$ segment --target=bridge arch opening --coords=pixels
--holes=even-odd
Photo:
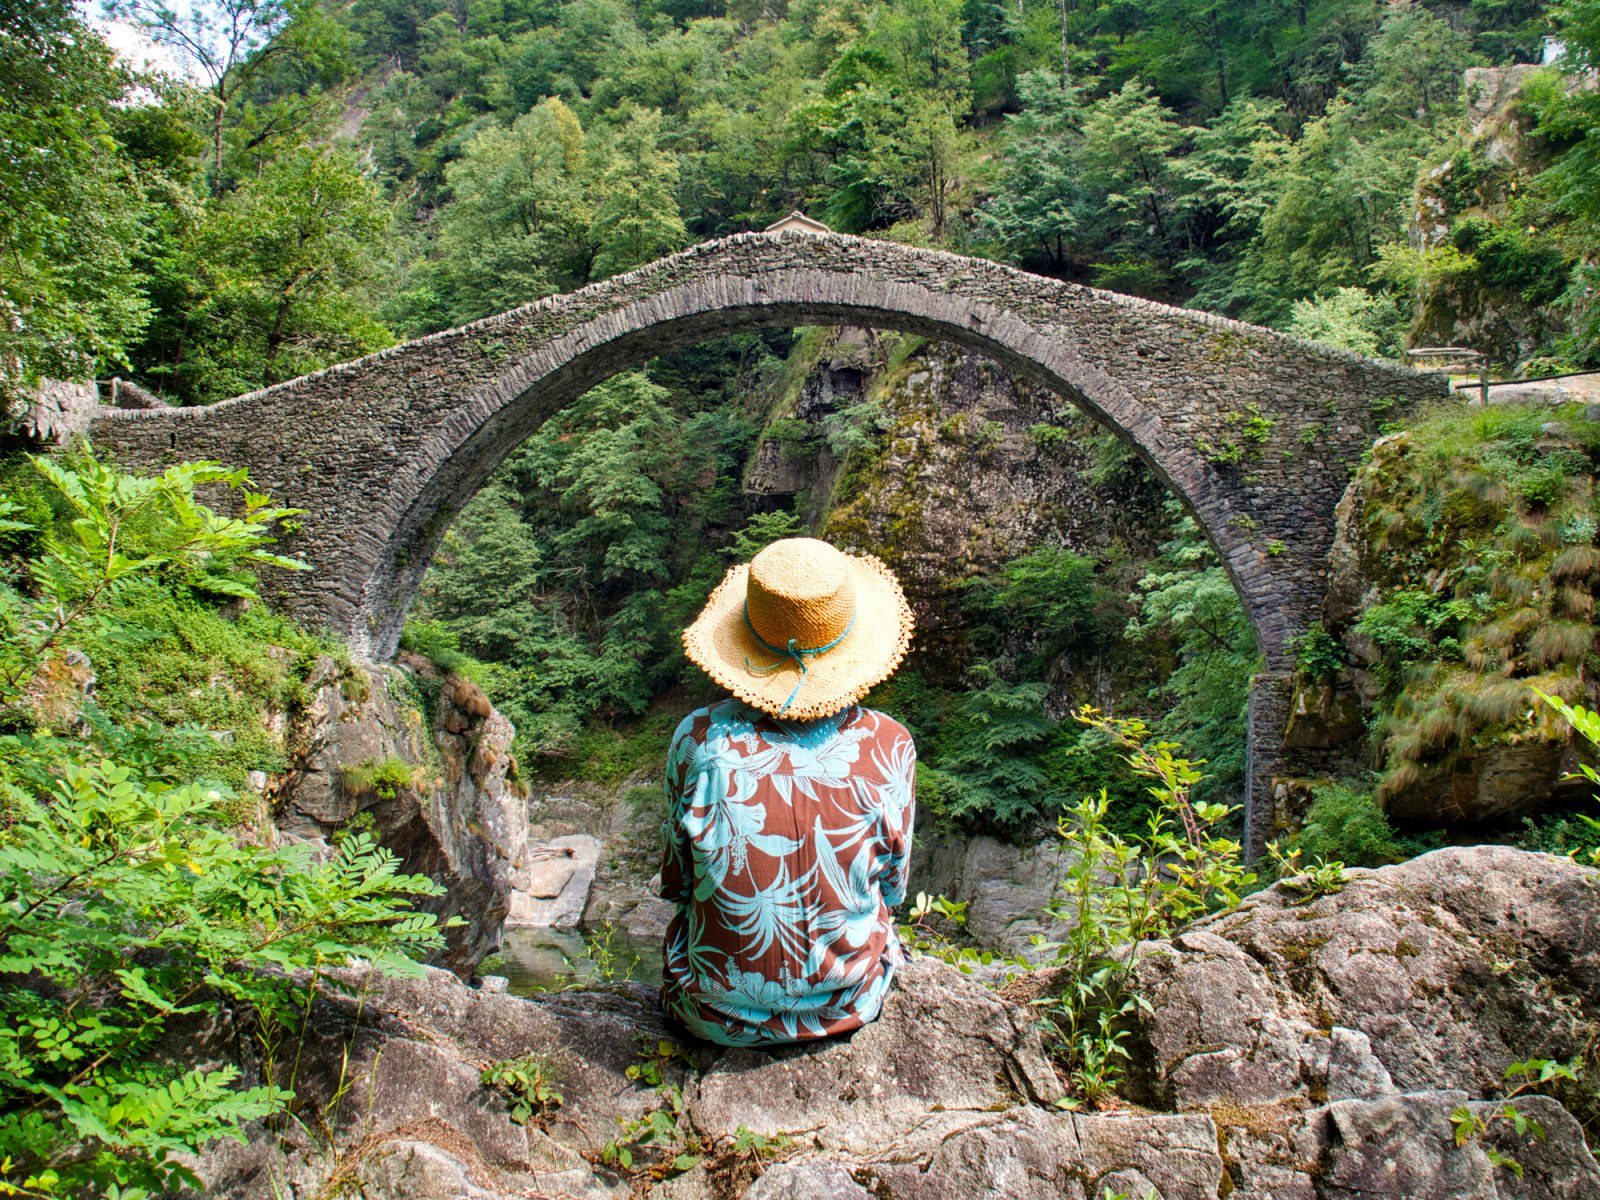
[[[1042,345],[1033,330],[1010,327],[1005,314],[961,305],[957,316],[927,314],[946,305],[906,288],[896,297],[822,303],[771,298],[761,303],[723,306],[714,299],[700,308],[613,334],[582,327],[528,361],[515,365],[474,398],[473,408],[492,408],[492,414],[450,444],[397,522],[362,595],[363,627],[353,631],[366,655],[382,660],[393,656],[408,609],[448,527],[506,457],[547,421],[597,385],[658,358],[725,335],[799,326],[853,326],[918,335],[955,344],[1000,363],[1020,378],[1046,386],[1124,441],[1191,513],[1227,568],[1262,647],[1280,654],[1291,632],[1274,595],[1254,587],[1256,572],[1240,573],[1235,564],[1253,565],[1257,555],[1238,523],[1208,486],[1205,462],[1132,396],[1068,345]]]
[[[951,344],[832,328],[811,330],[800,339],[743,337],[738,350],[696,345],[689,358],[736,379],[765,357],[760,392],[723,384],[706,397],[681,359],[601,385],[555,412],[516,449],[446,536],[441,573],[425,581],[418,619],[444,619],[460,636],[459,649],[532,676],[517,692],[527,709],[507,709],[548,772],[577,747],[604,745],[614,718],[624,738],[649,737],[664,717],[658,704],[642,726],[635,706],[688,682],[694,701],[673,690],[665,706],[686,708],[707,698],[673,652],[677,633],[710,590],[708,571],[725,569],[734,535],[753,511],[788,510],[845,548],[879,553],[904,570],[920,624],[912,676],[882,701],[930,738],[959,714],[1030,694],[1033,716],[1063,717],[1084,701],[1151,714],[1174,707],[1164,689],[1169,669],[1188,662],[1173,684],[1210,675],[1229,692],[1229,705],[1191,705],[1185,711],[1238,714],[1255,658],[1240,606],[1207,606],[1229,644],[1208,653],[1181,629],[1125,641],[1122,628],[1140,606],[1121,602],[1144,574],[1174,569],[1164,545],[1179,535],[1170,495],[1055,391],[1013,381],[1001,367]],[[593,468],[620,448],[656,483],[635,524],[611,523],[629,565],[651,560],[656,566],[612,576],[589,506],[613,519]],[[1238,798],[1244,732],[1208,714],[1183,741],[1220,768],[1218,797]],[[684,424],[721,428],[728,412],[782,419],[777,436],[758,444],[753,430],[697,438],[679,454],[659,452]],[[1036,740],[1010,751],[1023,762],[1055,763],[1078,726],[1039,722]],[[411,628],[404,646],[424,652],[456,644],[427,622]],[[959,734],[926,747],[935,764],[969,761]],[[1074,599],[1054,609],[1038,601],[1041,577]],[[678,522],[696,533],[637,537],[632,531]],[[725,447],[715,484],[702,447]],[[498,564],[524,557],[533,565],[517,580]],[[1120,700],[1110,705],[1094,680],[1113,677]],[[1121,465],[1109,481],[1091,472],[1098,458]],[[692,499],[697,489],[731,496],[713,506]],[[1029,582],[1006,594],[1008,565]],[[1050,794],[1066,795],[1075,787],[1051,774]],[[1161,686],[1159,705],[1130,698]],[[1204,576],[1210,595],[1221,597],[1215,568]],[[856,434],[837,435],[854,410]],[[968,573],[975,588],[945,586]],[[847,462],[834,457],[846,442],[855,448]],[[1017,812],[1035,803],[1018,792]],[[646,378],[672,386],[670,398]]]

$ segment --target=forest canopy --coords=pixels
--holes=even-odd
[[[1537,352],[1579,366],[1596,361],[1592,291],[1595,92],[1564,83],[1590,69],[1600,44],[1593,0],[1550,7],[1521,0],[1382,4],[1367,0],[1220,5],[1210,0],[1059,4],[1042,0],[900,0],[879,4],[575,0],[215,0],[174,9],[158,0],[108,0],[103,16],[58,0],[8,0],[0,14],[0,123],[10,152],[0,167],[0,293],[7,381],[125,373],[180,403],[207,402],[621,271],[695,241],[765,224],[798,207],[839,229],[995,257],[1034,270],[1304,331],[1387,354],[1403,340],[1418,289],[1443,275],[1510,279],[1563,313]],[[1407,233],[1419,174],[1464,154],[1463,69],[1536,60],[1552,34],[1566,51],[1522,101],[1540,152],[1531,184],[1420,258]],[[137,26],[185,67],[182,76],[141,74],[109,50],[94,23],[109,18]]]

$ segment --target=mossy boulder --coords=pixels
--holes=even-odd
[[[1379,440],[1340,505],[1323,623],[1342,646],[1348,666],[1332,676],[1300,679],[1288,733],[1290,745],[1326,750],[1344,747],[1348,774],[1367,766],[1379,769],[1378,798],[1399,821],[1427,826],[1505,822],[1564,800],[1578,755],[1570,730],[1536,695],[1593,703],[1586,664],[1595,649],[1594,600],[1600,583],[1600,547],[1595,546],[1595,457],[1600,427],[1577,405],[1558,410],[1532,406],[1467,407],[1457,401]]]

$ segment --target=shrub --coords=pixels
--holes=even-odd
[[[237,1066],[192,1070],[152,1053],[179,1023],[229,1010],[252,1016],[261,1029],[294,1028],[309,982],[293,974],[360,958],[391,973],[421,975],[410,955],[442,945],[433,915],[409,911],[409,899],[443,890],[425,877],[399,875],[395,857],[361,834],[344,841],[330,861],[315,864],[303,846],[269,850],[238,843],[221,825],[223,795],[212,788],[151,786],[126,767],[102,761],[64,762],[59,747],[46,759],[23,762],[12,744],[3,797],[13,822],[0,845],[0,895],[10,916],[0,931],[0,1065],[0,1161],[6,1163],[5,1180],[46,1195],[98,1195],[120,1186],[123,1197],[198,1182],[179,1158],[222,1136],[242,1140],[238,1125],[281,1109],[291,1095],[271,1081],[240,1089]],[[44,772],[60,773],[53,789],[37,787]]]
[[[1579,855],[1591,860],[1600,853],[1600,820],[1582,813],[1564,813],[1537,818],[1524,818],[1522,831],[1515,839],[1517,845],[1524,849],[1563,855]]]
[[[510,1118],[517,1124],[527,1124],[531,1120],[541,1125],[552,1111],[564,1103],[564,1095],[557,1089],[558,1073],[554,1063],[547,1057],[528,1053],[518,1058],[489,1063],[480,1073],[480,1082],[503,1093],[511,1102]]]
[[[1386,815],[1372,792],[1358,790],[1345,784],[1327,784],[1314,789],[1303,828],[1291,839],[1290,846],[1309,859],[1337,860],[1351,866],[1375,867],[1404,858]]]
[[[206,731],[119,720],[90,706],[71,737],[36,730],[0,736],[0,1141],[0,1195],[139,1198],[199,1182],[189,1164],[194,1153],[220,1137],[243,1139],[240,1124],[281,1110],[291,1098],[275,1070],[281,1042],[293,1034],[323,968],[358,958],[393,974],[421,974],[412,956],[443,944],[434,916],[411,910],[411,900],[441,891],[427,877],[399,875],[397,858],[360,832],[342,839],[329,860],[314,863],[305,847],[262,848],[228,831],[230,789],[193,779],[215,741]],[[248,491],[246,477],[210,464],[183,464],[152,480],[124,475],[84,454],[66,463],[35,461],[66,513],[65,524],[39,532],[39,553],[0,581],[0,708],[13,728],[27,720],[37,683],[78,643],[139,645],[151,635],[126,623],[126,613],[193,601],[197,595],[252,596],[251,565],[297,566],[264,550],[273,523],[289,512]],[[183,1062],[195,1030],[230,1021],[250,1027],[265,1063],[260,1084],[242,1088],[237,1065],[192,1069]],[[243,517],[223,517],[194,500],[200,483],[241,492]],[[17,525],[18,505],[0,498],[0,519]],[[10,586],[17,574],[31,582],[28,592]]]
[[[1030,437],[1035,447],[1042,450],[1065,444],[1074,440],[1074,432],[1061,426],[1047,423],[1035,423],[1030,426]]]
[[[425,767],[392,757],[381,759],[370,759],[354,765],[346,765],[341,768],[341,777],[344,789],[355,795],[374,795],[386,800],[393,800],[403,790],[414,790],[425,785],[427,772]]]
[[[1151,782],[1152,805],[1141,835],[1123,837],[1108,825],[1110,802],[1106,792],[1084,798],[1060,817],[1059,833],[1076,852],[1051,911],[1067,929],[1061,943],[1040,943],[1035,949],[1051,952],[1057,965],[1067,968],[1069,989],[1046,1010],[1064,1050],[1068,1074],[1081,1101],[1095,1106],[1105,1100],[1122,1076],[1124,1032],[1118,1023],[1143,1002],[1128,989],[1141,942],[1168,936],[1181,925],[1217,909],[1235,904],[1257,879],[1243,864],[1240,843],[1225,833],[1230,807],[1193,801],[1192,790],[1202,777],[1198,764],[1178,756],[1181,746],[1153,739],[1143,722],[1109,718],[1087,705],[1077,712],[1077,720],[1118,746],[1132,770]]]
[[[1322,678],[1335,674],[1347,664],[1347,658],[1342,644],[1317,623],[1304,633],[1292,639],[1290,645],[1300,669],[1311,678]]]

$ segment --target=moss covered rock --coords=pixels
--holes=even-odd
[[[1561,797],[1577,759],[1568,728],[1539,699],[1535,691],[1592,703],[1585,665],[1595,647],[1594,602],[1600,579],[1600,548],[1596,547],[1594,468],[1600,429],[1577,405],[1559,411],[1527,406],[1445,408],[1378,442],[1341,506],[1324,621],[1342,645],[1349,667],[1328,679],[1304,679],[1291,734],[1305,744],[1345,745],[1353,763],[1380,769],[1379,799],[1401,821],[1431,825],[1493,821],[1533,813]]]

